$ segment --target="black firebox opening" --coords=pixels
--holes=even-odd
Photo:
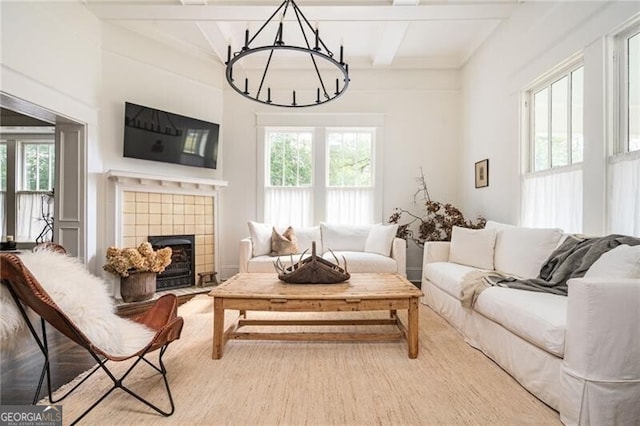
[[[195,284],[195,252],[194,235],[171,235],[169,236],[149,236],[148,239],[155,251],[168,246],[172,249],[172,261],[163,272],[157,275],[157,291],[194,286]]]

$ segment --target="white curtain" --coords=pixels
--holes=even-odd
[[[312,192],[312,188],[286,187],[270,188],[265,188],[265,216],[264,221],[268,224],[298,227],[308,227],[313,226],[313,215]]]
[[[17,208],[16,241],[25,242],[35,242],[37,238],[46,227],[46,223],[42,216],[48,214],[52,214],[52,206],[49,202],[50,198],[42,193],[22,192],[18,192],[16,195]],[[46,241],[51,240],[51,232],[46,235]]]
[[[334,224],[355,225],[372,224],[374,220],[373,215],[373,206],[374,190],[370,188],[329,188],[327,191],[326,222]]]
[[[581,164],[571,166],[524,175],[522,179],[522,199],[521,222],[523,226],[543,228],[555,227],[560,228],[569,233],[582,233],[583,205],[583,175]]]
[[[609,158],[609,189],[608,212],[608,224],[609,232],[636,236],[640,237],[640,151],[634,152]]]
[[[0,191],[0,239],[4,241],[6,237],[6,214],[5,214],[7,206],[6,205],[6,191]]]

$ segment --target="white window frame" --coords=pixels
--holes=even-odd
[[[265,218],[265,198],[263,189],[266,183],[266,137],[268,129],[285,129],[312,128],[314,133],[313,160],[314,174],[312,187],[314,192],[312,221],[311,225],[316,225],[325,220],[326,199],[325,194],[327,174],[327,165],[325,156],[326,142],[326,134],[328,129],[355,129],[368,128],[374,130],[374,185],[373,224],[384,220],[382,184],[383,180],[382,155],[384,144],[384,114],[357,113],[336,115],[332,114],[299,114],[257,113],[256,141],[257,161],[256,220],[264,222]]]
[[[629,93],[628,87],[629,83],[628,65],[628,42],[630,38],[636,35],[640,35],[640,19],[636,19],[634,23],[632,23],[623,30],[613,36],[613,72],[614,76],[613,89],[613,110],[614,116],[612,130],[613,141],[611,155],[629,153],[629,111],[628,107]]]
[[[0,134],[0,138],[2,142],[7,144],[7,163],[11,162],[14,169],[14,173],[15,179],[11,182],[7,178],[7,186],[5,194],[5,200],[6,208],[18,212],[18,199],[21,194],[26,194],[43,195],[51,192],[45,190],[37,191],[23,190],[24,170],[24,151],[21,145],[32,143],[38,144],[47,143],[52,143],[55,147],[55,137],[53,127],[43,127],[41,128],[3,128]],[[8,235],[12,235],[20,240],[17,234],[18,224],[18,217],[13,215],[7,215],[7,218],[15,218],[14,223],[6,222],[6,227],[3,231]]]
[[[574,162],[572,152],[572,140],[571,103],[572,87],[573,80],[571,77],[573,72],[584,66],[584,62],[582,56],[578,56],[570,59],[554,69],[528,87],[524,92],[525,122],[525,140],[527,156],[525,172],[531,173],[542,172],[546,170],[555,169],[566,167],[581,163],[582,161]],[[548,145],[549,167],[541,170],[535,170],[535,120],[534,95],[548,87],[550,96],[551,94],[551,85],[565,77],[568,77],[567,92],[568,96],[567,109],[567,133],[568,141],[567,145],[568,155],[568,164],[560,166],[553,166],[552,138],[549,138]],[[549,131],[553,130],[552,129],[551,107],[549,107],[547,114],[548,120]],[[551,96],[549,100],[551,106]]]
[[[609,118],[611,143],[609,145],[609,155],[607,159],[607,182],[606,231],[610,233],[617,233],[640,236],[640,194],[637,190],[637,180],[640,176],[640,149],[629,151],[628,128],[628,60],[628,39],[640,32],[640,17],[637,17],[625,25],[621,30],[611,35],[609,47],[611,49],[610,64],[611,79],[610,102],[612,114]]]
[[[552,151],[551,138],[549,138],[549,168],[535,171],[535,138],[533,96],[538,92],[567,76],[571,77],[573,72],[584,66],[584,60],[581,53],[569,58],[540,77],[522,91],[522,127],[521,140],[522,154],[521,161],[520,208],[519,221],[520,225],[539,227],[571,227],[575,229],[564,229],[568,232],[582,232],[583,222],[583,215],[582,202],[583,198],[582,181],[582,171],[584,156],[583,151],[583,161],[573,162],[572,158],[571,105],[572,81],[569,77],[567,111],[568,125],[568,164],[554,167],[552,160]],[[537,188],[554,187],[556,179],[564,179],[573,183],[571,193],[557,195],[547,201],[552,204],[559,199],[568,207],[575,209],[572,215],[564,215],[560,217],[551,212],[545,217],[536,216],[532,221],[531,212],[523,207],[535,201],[531,199],[526,200],[525,187],[532,188],[532,182]],[[549,116],[549,130],[552,131],[552,123]],[[566,222],[572,225],[561,225]],[[551,107],[547,113],[551,115]]]

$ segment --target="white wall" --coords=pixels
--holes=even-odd
[[[489,219],[518,224],[519,218],[520,175],[520,95],[523,89],[537,78],[572,55],[583,53],[585,69],[585,95],[584,210],[584,233],[601,234],[605,231],[605,155],[607,147],[606,117],[608,110],[605,92],[607,74],[606,35],[640,11],[640,2],[529,2],[519,5],[510,19],[501,25],[471,58],[463,69],[463,131],[460,161],[461,175],[459,193],[462,207],[469,215],[482,214]],[[490,187],[474,189],[474,163],[485,158],[490,159]]]
[[[103,259],[108,246],[117,244],[112,220],[115,209],[108,191],[110,185],[104,173],[110,170],[130,171],[152,175],[214,179],[223,179],[224,158],[219,162],[216,170],[199,168],[127,158],[123,158],[124,108],[127,101],[215,123],[223,123],[222,66],[209,58],[201,58],[184,53],[126,29],[104,22],[102,30],[101,90],[99,120],[100,125],[99,142],[94,154],[100,159],[101,181],[98,198],[105,202],[99,203],[96,212],[100,232],[98,256]],[[224,156],[224,127],[221,126],[219,160]]]
[[[101,65],[100,47],[101,43],[101,24],[82,4],[60,3],[2,2],[0,6],[1,22],[1,42],[0,59],[1,63],[0,90],[12,97],[27,101],[44,109],[55,112],[57,116],[70,119],[87,125],[88,160],[87,195],[88,206],[87,221],[87,259],[90,263],[95,258],[96,248],[100,243],[95,236],[99,233],[94,207],[99,203],[95,196],[98,184],[95,175],[101,171],[91,148],[98,144],[98,119],[97,112],[99,105]]]
[[[248,235],[247,221],[257,219],[260,206],[256,205],[257,189],[256,166],[257,162],[256,113],[319,114],[377,113],[384,114],[385,126],[383,153],[383,208],[379,220],[386,222],[395,206],[420,211],[412,205],[414,193],[417,189],[416,178],[423,167],[432,197],[439,200],[455,203],[458,183],[458,144],[460,132],[459,117],[459,73],[455,71],[369,71],[351,70],[352,84],[342,98],[317,107],[297,110],[264,106],[244,98],[225,86],[224,102],[225,156],[225,179],[229,181],[229,186],[225,191],[222,223],[225,229],[222,257],[223,277],[228,276],[238,270],[238,241]],[[411,242],[409,246],[408,273],[411,279],[420,279],[421,253]],[[284,72],[279,87],[294,87],[296,79],[306,77],[298,73]]]

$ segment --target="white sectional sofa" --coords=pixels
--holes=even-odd
[[[472,307],[464,307],[462,291],[469,273],[484,269],[535,279],[542,265],[561,240],[561,230],[526,229],[489,222],[483,232],[494,233],[493,244],[472,239],[456,241],[455,232],[451,242],[432,242],[426,244],[424,250],[422,288],[424,295],[423,302],[451,323],[464,337],[468,343],[485,353],[534,395],[559,412],[561,421],[570,425],[640,425],[640,246],[625,246],[634,257],[627,256],[625,265],[614,259],[614,250],[610,250],[611,256],[602,255],[583,278],[575,278],[568,281],[568,296],[501,287],[490,287],[479,293]],[[615,255],[619,260],[622,248]]]
[[[397,226],[393,225],[348,226],[322,223],[318,226],[305,228],[294,228],[297,241],[298,251],[297,255],[289,256],[271,256],[271,234],[273,226],[250,221],[249,228],[251,236],[240,241],[239,264],[239,272],[275,272],[273,262],[279,258],[286,267],[292,261],[297,262],[301,255],[306,249],[310,255],[312,241],[316,241],[316,249],[324,258],[335,262],[334,256],[327,250],[331,249],[343,266],[343,256],[346,260],[348,271],[352,273],[367,272],[379,272],[398,273],[406,277],[406,241],[395,237]]]

